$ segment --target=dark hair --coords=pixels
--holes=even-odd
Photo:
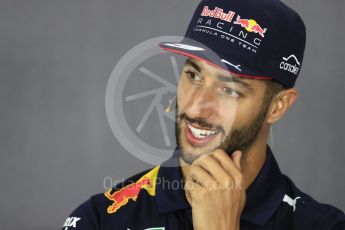
[[[266,89],[265,96],[264,100],[270,103],[274,97],[275,96],[281,91],[285,89],[286,89],[286,87],[280,83],[276,81],[270,80],[266,81],[265,82]]]
[[[265,113],[265,116],[268,111],[269,106],[273,99],[278,93],[286,88],[285,86],[278,82],[273,80],[264,80],[264,82],[266,89],[262,104],[261,108],[262,108]]]

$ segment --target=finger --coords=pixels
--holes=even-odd
[[[194,182],[206,188],[211,188],[216,185],[218,184],[210,174],[204,169],[199,165],[193,165],[190,170],[189,173],[189,175],[191,179]]]
[[[229,181],[231,178],[220,163],[218,161],[212,154],[209,155],[201,157],[192,164],[197,165],[198,165],[204,169],[212,178],[220,184],[224,184],[224,182]],[[228,183],[225,185],[228,186]]]
[[[205,188],[200,185],[200,184],[195,182],[192,178],[189,177],[189,179],[185,181],[184,188],[186,196],[186,198],[188,202],[191,206],[193,206],[193,202],[195,197],[197,198],[199,193]],[[199,199],[195,199],[196,201]]]
[[[192,193],[194,192],[198,192],[198,190],[203,188],[201,184],[194,179],[188,175],[185,181],[184,185],[184,189],[186,193],[187,197],[191,198],[192,197]]]
[[[189,189],[185,189],[186,198],[189,204],[191,205],[192,204],[192,200],[191,191],[190,193]]]
[[[238,169],[241,171],[241,164],[242,152],[238,150],[234,152],[231,156],[231,158]]]
[[[217,149],[213,154],[213,155],[218,161],[222,166],[228,174],[234,177],[238,177],[242,176],[242,172],[240,170],[235,164],[232,159],[226,152],[221,149]]]

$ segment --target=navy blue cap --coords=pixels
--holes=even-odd
[[[197,7],[188,28],[184,38],[180,43],[172,42],[166,42],[160,43],[160,47],[166,50],[183,55],[200,59],[219,67],[225,69],[238,76],[248,78],[274,80],[282,83],[285,87],[290,88],[294,86],[301,69],[306,41],[306,28],[300,16],[293,10],[278,0],[203,0]]]

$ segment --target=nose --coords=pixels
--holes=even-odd
[[[215,94],[217,94],[210,88],[200,88],[194,92],[188,100],[189,100],[186,110],[187,115],[191,118],[201,118],[206,119],[211,117],[216,111],[218,107],[218,104],[217,99]]]

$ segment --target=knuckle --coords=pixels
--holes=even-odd
[[[199,166],[194,166],[196,167],[191,167],[190,171],[189,172],[189,173],[191,177],[196,177],[200,169]]]
[[[243,181],[243,175],[241,174],[239,174],[234,177],[235,179],[235,181]]]
[[[198,167],[201,168],[199,167],[206,168],[207,164],[207,157],[205,160],[201,160],[198,164],[197,167]]]
[[[224,179],[223,184],[226,188],[229,188],[233,186],[234,182],[232,177],[228,176]]]

